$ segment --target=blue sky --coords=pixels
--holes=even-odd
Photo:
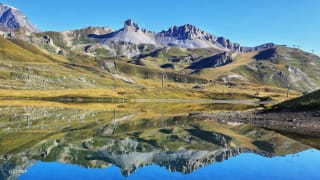
[[[122,27],[124,20],[131,18],[142,27],[158,32],[164,29],[168,29],[171,25],[182,25],[187,23],[195,25],[215,35],[224,36],[245,46],[253,46],[268,42],[274,42],[279,44],[298,45],[303,49],[307,51],[313,50],[320,55],[320,0],[269,0],[265,1],[255,0],[164,0],[88,0],[4,0],[0,0],[2,3],[14,6],[24,12],[31,21],[43,30],[53,30],[58,31],[81,28],[88,26],[107,26],[117,29]]]

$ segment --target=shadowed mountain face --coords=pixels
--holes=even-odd
[[[191,66],[187,67],[190,69],[196,70],[196,69],[200,70],[200,69],[216,67],[223,66],[228,64],[232,62],[232,59],[229,54],[225,52],[225,53],[218,54],[211,57],[208,57],[192,63]]]
[[[274,106],[273,108],[279,110],[316,110],[320,110],[320,90],[318,90],[313,92],[302,96],[297,98],[286,101],[283,102]],[[320,117],[320,114],[319,115]]]
[[[276,57],[276,48],[272,48],[262,51],[253,57],[257,60],[262,60],[271,59],[275,59]]]
[[[295,153],[309,148],[309,147],[275,132],[245,124],[230,125],[219,123],[213,120],[195,119],[188,115],[187,105],[178,106],[172,105],[154,108],[147,104],[131,104],[129,109],[119,105],[113,104],[102,106],[82,105],[71,108],[66,108],[58,104],[54,106],[1,106],[0,129],[0,151],[0,170],[2,179],[10,178],[17,178],[20,174],[9,174],[16,169],[27,169],[37,161],[52,162],[62,162],[70,164],[77,164],[85,167],[96,168],[108,168],[111,164],[120,168],[124,176],[128,176],[136,170],[145,166],[154,164],[165,167],[170,171],[175,171],[185,173],[191,173],[202,167],[217,162],[223,162],[242,153],[252,153],[267,157],[280,156]],[[202,107],[204,111],[212,111],[212,105],[208,109],[206,105],[192,105]],[[10,143],[14,138],[16,143]],[[175,113],[170,112],[173,108]],[[118,110],[107,110],[115,108]],[[178,111],[180,116],[176,115]]]

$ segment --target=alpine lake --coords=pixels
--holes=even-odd
[[[189,113],[208,113],[238,111],[246,111],[256,107],[252,104],[222,103],[217,104],[192,102],[180,103],[159,103],[151,102],[129,103],[65,103],[38,101],[26,101],[2,100],[0,104],[0,179],[34,179],[58,180],[69,179],[180,179],[289,179],[307,180],[320,179],[320,155],[319,146],[314,146],[319,142],[319,138],[289,134],[242,123],[222,123],[212,119],[191,117]]]

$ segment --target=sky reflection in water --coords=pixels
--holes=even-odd
[[[319,170],[320,164],[320,151],[312,149],[310,149],[297,154],[280,157],[267,158],[255,154],[245,153],[230,159],[221,163],[215,163],[201,168],[189,174],[185,174],[178,172],[170,172],[164,167],[160,167],[156,165],[147,166],[139,169],[128,177],[124,177],[118,167],[113,166],[103,169],[88,169],[75,165],[64,164],[55,162],[52,163],[38,162],[19,178],[20,180],[35,179],[115,179],[196,179],[274,179],[310,179],[315,180],[320,178],[320,174]]]

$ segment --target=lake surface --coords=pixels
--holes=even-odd
[[[224,124],[211,120],[191,117],[188,113],[197,112],[203,112],[212,113],[224,111],[239,111],[254,108],[254,105],[194,103],[154,103],[90,104],[66,104],[50,102],[32,101],[1,101],[0,109],[0,179],[128,179],[320,179],[320,151],[313,147],[298,141],[305,137],[281,134],[276,132],[247,124]]]

